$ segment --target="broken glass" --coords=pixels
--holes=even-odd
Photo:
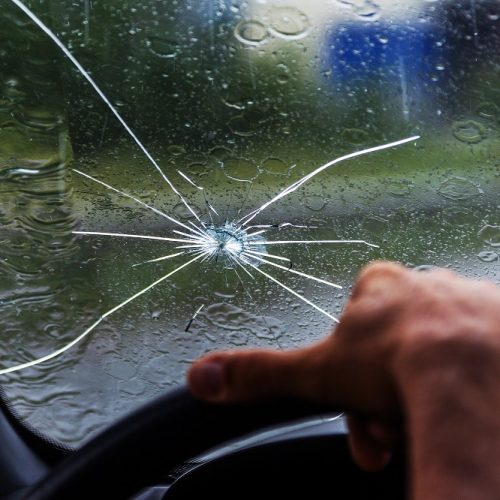
[[[499,184],[498,7],[497,2],[373,1],[222,1],[35,1],[7,0],[0,20],[0,234],[1,380],[18,412],[37,428],[64,442],[77,445],[122,413],[181,381],[194,358],[212,349],[253,346],[291,348],[328,333],[340,313],[356,273],[371,259],[392,259],[412,267],[447,266],[469,276],[498,278],[499,223],[497,196]]]

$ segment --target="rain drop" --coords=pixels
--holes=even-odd
[[[476,111],[479,116],[483,118],[490,119],[494,119],[499,113],[499,108],[495,103],[491,102],[483,102],[478,106]]]
[[[455,138],[463,142],[470,144],[476,144],[482,141],[486,136],[486,131],[485,127],[481,124],[473,120],[468,119],[459,121],[453,123],[452,128],[452,132]]]
[[[116,360],[118,361],[108,362],[105,366],[105,371],[110,375],[115,378],[124,380],[128,380],[132,378],[136,373],[136,368],[131,363],[120,360]]]
[[[268,12],[269,24],[269,31],[275,36],[288,39],[297,39],[306,36],[310,25],[308,17],[304,13],[297,9],[292,7],[275,7]]]
[[[184,203],[180,202],[173,208],[173,213],[174,213],[176,217],[182,220],[190,219],[194,217],[192,213],[187,208]]]
[[[271,174],[278,175],[284,175],[288,171],[288,167],[285,162],[278,158],[274,157],[269,157],[262,162],[262,166],[265,171]]]
[[[365,21],[373,21],[378,19],[380,11],[380,6],[374,2],[370,0],[365,0],[361,2],[355,2],[356,4],[354,10],[355,14],[360,18]]]
[[[469,180],[461,177],[453,177],[444,181],[443,181],[438,189],[438,193],[445,198],[456,201],[468,199],[477,196],[483,192],[479,187]]]
[[[482,238],[484,242],[494,247],[500,247],[500,226],[496,225],[484,225],[480,230],[477,235]]]
[[[287,65],[282,63],[281,63],[276,66],[279,71],[277,78],[278,83],[282,84],[286,84],[289,80],[289,69]]]
[[[389,183],[388,190],[389,193],[395,196],[408,196],[411,191],[413,187],[413,183],[409,181],[405,180],[394,180]]]
[[[355,145],[359,145],[367,143],[369,139],[369,134],[365,131],[361,129],[355,128],[346,128],[342,130],[341,135],[342,139],[346,142]]]
[[[477,256],[481,261],[486,262],[493,262],[497,260],[498,260],[498,255],[496,252],[492,251],[481,251]]]
[[[178,156],[183,154],[186,152],[185,148],[181,145],[175,145],[175,144],[167,147],[166,150],[168,153],[174,156]]]
[[[434,265],[428,264],[423,264],[413,268],[414,271],[423,272],[431,271],[435,269],[436,268]]]
[[[255,20],[246,20],[240,22],[236,27],[234,33],[235,38],[241,42],[248,45],[257,45],[263,42],[267,38],[268,34],[267,28],[260,22]]]
[[[259,123],[257,119],[254,120],[252,116],[239,115],[234,117],[229,120],[229,126],[233,133],[237,134],[237,135],[246,137],[254,135],[258,131]]]
[[[228,159],[223,162],[224,171],[229,178],[240,181],[245,182],[249,182],[256,178],[258,174],[258,169],[256,165],[249,160],[241,158],[231,158],[233,159]]]
[[[146,40],[146,44],[150,51],[155,55],[164,58],[173,58],[177,56],[178,52],[178,46],[177,42],[165,38],[157,37],[148,37]]]
[[[310,195],[312,196],[308,196],[304,197],[304,205],[308,208],[313,211],[320,211],[324,208],[326,204],[326,200],[322,197],[317,195]]]
[[[63,116],[51,112],[44,108],[30,108],[18,107],[13,115],[19,122],[31,128],[39,130],[48,131],[55,130],[60,127],[64,123]]]
[[[219,161],[223,161],[231,156],[232,152],[232,151],[224,146],[216,146],[209,151],[209,155]]]
[[[192,162],[194,163],[190,163],[187,167],[187,171],[191,177],[202,177],[208,175],[209,171],[207,164],[200,162]]]

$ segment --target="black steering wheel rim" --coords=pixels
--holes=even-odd
[[[27,491],[26,498],[39,500],[72,499],[84,499],[111,494],[113,498],[126,498],[147,485],[152,484],[164,478],[167,472],[186,460],[215,446],[266,427],[309,417],[338,413],[332,409],[295,400],[280,400],[248,406],[242,405],[211,405],[195,399],[185,387],[181,386],[157,398],[121,419],[55,467],[48,475]]]

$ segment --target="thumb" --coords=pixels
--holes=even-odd
[[[219,403],[249,403],[269,399],[276,396],[298,398],[321,403],[335,403],[334,391],[329,380],[324,377],[326,363],[331,364],[325,353],[329,351],[330,337],[318,343],[307,347],[286,352],[261,349],[242,351],[232,351],[211,353],[197,360],[191,367],[187,376],[188,386],[193,395],[205,401]]]

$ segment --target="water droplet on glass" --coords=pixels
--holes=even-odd
[[[207,320],[214,325],[222,328],[226,330],[239,330],[247,321],[250,315],[241,309],[229,303],[224,302],[222,303],[217,303],[207,306],[205,313]]]
[[[205,163],[201,162],[193,162],[188,165],[186,169],[188,173],[191,177],[202,177],[208,175],[209,171],[209,169]]]
[[[244,84],[240,85],[234,84],[226,87],[224,92],[222,92],[221,99],[224,104],[231,108],[242,110],[253,105],[254,101],[255,90],[249,85]]]
[[[367,143],[369,139],[369,134],[365,131],[361,129],[355,128],[346,128],[342,130],[341,135],[342,139],[346,142],[355,145],[359,145]]]
[[[239,115],[234,117],[229,120],[229,126],[233,133],[245,137],[254,135],[257,131],[259,127],[259,122],[253,119],[253,117],[244,115]]]
[[[267,38],[268,34],[267,28],[260,22],[255,20],[246,20],[241,22],[235,27],[234,34],[235,38],[241,42],[245,44],[252,45],[257,45],[263,42]]]
[[[216,146],[209,151],[209,155],[219,161],[223,161],[228,158],[233,154],[231,150],[223,146]]]
[[[260,339],[275,340],[283,334],[284,325],[281,321],[271,316],[261,316],[252,314],[238,307],[228,303],[224,302],[209,305],[206,309],[206,318],[212,330],[215,328],[220,330],[230,343],[242,345],[248,342],[248,334],[251,334]]]
[[[160,37],[156,37],[152,36],[147,38],[146,42],[147,46],[151,52],[157,56],[164,58],[173,58],[177,56],[179,47],[177,42],[175,41]]]
[[[281,63],[277,65],[278,72],[277,77],[277,79],[278,83],[282,84],[286,84],[289,80],[289,69],[287,65],[282,63]]]
[[[45,107],[41,108],[30,108],[18,107],[13,114],[18,121],[28,127],[40,130],[49,131],[54,130],[61,126],[64,122],[63,117],[57,114],[48,111]]]
[[[455,138],[463,142],[470,144],[475,144],[481,142],[486,136],[486,131],[485,127],[481,124],[473,120],[468,119],[455,122],[452,125],[452,132]]]
[[[120,360],[110,362],[105,365],[105,371],[113,377],[118,379],[127,380],[133,377],[136,373],[136,369],[132,363]]]
[[[292,7],[274,7],[268,12],[269,24],[269,31],[274,35],[278,37],[290,39],[297,39],[306,36],[309,28],[309,19],[304,13],[297,9]]]
[[[478,219],[477,214],[473,211],[467,208],[460,206],[454,205],[456,206],[448,206],[442,210],[443,222],[455,228],[463,226],[470,226],[478,223]]]
[[[183,154],[186,152],[185,148],[181,145],[169,145],[166,149],[167,153],[168,153],[174,156],[178,156]]]
[[[229,178],[240,181],[249,182],[256,178],[258,174],[258,170],[257,166],[249,160],[241,158],[231,158],[233,159],[228,159],[223,162],[223,167],[224,171]]]
[[[286,74],[279,74],[277,77],[277,82],[283,85],[287,83],[289,80],[289,76]]]
[[[14,106],[15,105],[13,101],[3,96],[0,96],[0,112],[6,112],[11,110]]]
[[[414,271],[423,272],[430,271],[436,268],[434,265],[427,264],[423,264],[413,268]]]
[[[194,217],[192,213],[189,210],[184,203],[180,202],[178,204],[174,206],[173,211],[173,212],[177,218],[185,220],[190,219]]]
[[[500,226],[494,225],[486,225],[482,227],[478,233],[478,236],[482,238],[484,242],[494,247],[500,247]]]
[[[143,394],[146,390],[145,384],[139,381],[140,380],[128,380],[120,383],[120,391],[133,396],[139,396]]]
[[[362,1],[353,2],[354,6],[354,11],[356,15],[360,18],[365,21],[374,21],[378,19],[380,11],[380,6],[374,2],[370,0],[364,0]]]
[[[372,0],[336,0],[344,7],[351,8],[355,14],[361,19],[365,21],[373,21],[378,19],[380,11],[380,6]]]
[[[246,331],[234,331],[227,334],[228,342],[230,343],[237,346],[242,346],[247,344],[248,342],[249,333]]]
[[[482,261],[485,262],[494,262],[494,261],[498,260],[498,255],[496,252],[492,251],[481,251],[483,252],[478,253],[477,257]]]
[[[168,355],[163,355],[152,359],[145,363],[143,366],[145,370],[145,377],[148,382],[155,384],[163,384],[168,383],[171,378],[172,372],[172,361]]]
[[[158,309],[151,311],[151,318],[156,320],[160,318],[162,311],[163,310]]]
[[[494,119],[499,113],[499,108],[495,103],[491,102],[485,102],[480,104],[477,108],[476,112],[480,117],[490,119]]]
[[[445,198],[450,199],[455,201],[468,199],[483,193],[479,186],[467,179],[459,177],[453,177],[444,181],[443,181],[438,189],[438,193]]]
[[[278,158],[273,157],[269,157],[262,162],[262,166],[265,171],[272,174],[279,175],[283,175],[287,173],[288,167],[285,162]]]
[[[322,210],[325,206],[326,205],[326,201],[323,197],[316,195],[311,195],[309,196],[305,196],[303,199],[304,205],[308,208],[313,211],[318,211]]]
[[[395,180],[389,182],[388,188],[388,192],[395,196],[404,196],[408,195],[411,191],[413,187],[413,183],[409,181],[405,180]]]
[[[3,97],[7,98],[9,100],[20,100],[26,96],[26,93],[22,90],[22,86],[17,78],[12,78],[12,77],[5,80],[3,89],[2,90]]]

